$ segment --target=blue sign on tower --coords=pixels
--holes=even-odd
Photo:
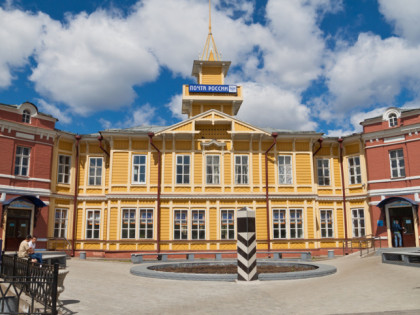
[[[192,93],[229,93],[236,94],[237,92],[237,86],[235,85],[208,85],[193,84],[189,85],[189,92]]]

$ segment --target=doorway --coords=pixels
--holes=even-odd
[[[392,231],[392,225],[395,220],[399,221],[401,226],[403,229],[403,233],[401,234],[402,238],[402,247],[416,247],[415,233],[414,224],[413,212],[412,207],[399,207],[397,208],[389,208],[390,227]],[[394,236],[392,232],[392,241],[393,247],[395,247]]]
[[[7,214],[5,242],[5,251],[17,251],[21,242],[25,239],[28,234],[30,234],[31,228],[31,211],[27,210],[23,210],[9,209]]]

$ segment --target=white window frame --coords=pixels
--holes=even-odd
[[[190,184],[191,166],[191,156],[189,155],[183,155],[180,154],[176,155],[176,166],[175,168],[176,176],[175,180],[176,184],[181,185],[186,185]]]
[[[59,155],[58,158],[57,180],[57,183],[62,184],[69,184],[70,182],[71,161],[71,156],[69,155]]]
[[[135,184],[146,184],[147,166],[147,155],[143,154],[134,154],[132,157],[132,183]],[[139,162],[135,163],[136,158],[139,158]],[[141,179],[141,175],[144,175],[144,179],[142,181]],[[144,162],[142,164],[142,158],[144,158]],[[136,177],[137,175],[137,179],[136,181]]]
[[[28,123],[28,125],[31,121],[31,112],[29,110],[25,109],[24,111],[23,109],[22,116],[22,122],[24,123]]]
[[[68,209],[66,208],[56,208],[55,211],[54,235],[54,238],[65,238],[67,237],[67,233],[68,213]]]
[[[90,210],[86,210],[86,224],[85,233],[86,239],[100,239],[101,233],[101,210],[95,209],[88,209]],[[91,233],[90,237],[88,232],[92,232]],[[90,224],[93,227],[89,228]],[[95,233],[97,233],[97,236],[95,236]],[[98,216],[95,215],[98,214]]]
[[[211,185],[220,185],[220,155],[206,155],[206,184]]]
[[[101,186],[102,184],[103,161],[103,157],[91,157],[89,158],[88,177],[88,185],[91,186]],[[91,164],[92,159],[96,161],[94,165]],[[98,164],[99,159],[101,161],[101,165],[99,167]],[[94,170],[94,175],[90,174],[92,169]],[[91,179],[93,179],[93,184],[91,184]]]
[[[366,228],[364,210],[363,208],[353,208],[355,209],[351,209],[352,215],[352,219],[353,237],[364,237],[366,234]]]
[[[320,226],[321,238],[333,238],[334,236],[334,213],[332,209],[321,209],[320,212]]]
[[[293,185],[293,156],[291,155],[278,155],[278,177],[279,185]],[[289,160],[289,163],[286,163],[287,160]]]
[[[121,239],[136,239],[136,232],[137,212],[135,208],[123,208],[121,214]]]
[[[331,176],[330,159],[326,158],[319,158],[321,159],[317,159],[317,169],[318,185],[321,186],[331,186]],[[328,163],[328,165],[324,165],[324,161]],[[329,175],[325,175],[327,170],[328,174]],[[328,180],[328,183],[326,183],[326,180]],[[320,171],[321,169],[321,173],[320,175]],[[320,164],[321,161],[321,166]]]
[[[191,210],[191,220],[190,228],[191,236],[191,240],[205,240],[206,238],[206,211],[201,209],[193,209],[195,210]]]
[[[154,233],[154,209],[152,208],[140,208],[139,211],[139,218],[137,221],[139,225],[137,230],[138,230],[139,235],[138,236],[139,239],[153,239]],[[144,231],[144,238],[142,235],[142,231]],[[144,217],[143,214],[147,214]]]
[[[287,210],[285,209],[274,209],[272,210],[273,218],[273,239],[287,239],[287,232],[288,228],[287,221]]]
[[[362,183],[361,168],[360,160],[360,156],[351,156],[353,157],[348,157],[348,164],[349,184],[351,185],[360,184]],[[358,161],[357,163],[355,162]]]
[[[292,239],[303,239],[304,237],[304,221],[303,214],[304,216],[303,209],[292,208],[294,209],[289,209],[288,214],[289,212],[289,238]],[[298,216],[292,217],[292,213],[296,214],[295,215],[300,213],[300,219]],[[296,227],[292,227],[293,224],[296,224]],[[301,236],[297,236],[300,232]],[[292,234],[296,234],[293,237]],[[300,220],[300,224],[299,222],[299,218]],[[294,231],[294,233],[291,232]]]
[[[398,119],[397,114],[394,113],[390,113],[388,117],[389,128],[390,127],[396,127],[398,124]]]
[[[236,220],[235,213],[236,211],[232,209],[221,209],[220,212],[220,239],[225,240],[235,240],[236,238]],[[225,213],[225,218],[224,216]],[[231,219],[230,217],[231,214]]]
[[[188,213],[189,211],[184,209],[175,209],[173,213],[173,239],[176,240],[187,240],[189,239],[188,226],[189,228],[188,221],[189,216]],[[177,224],[175,223],[179,222],[179,228],[176,228]],[[177,213],[181,214],[179,218],[177,218]],[[176,232],[179,232],[179,237],[176,236]],[[185,214],[185,218],[183,218],[182,214]]]
[[[248,176],[249,172],[249,156],[247,155],[240,155],[236,154],[238,155],[234,155],[235,178],[235,184],[238,185],[249,185],[249,180]]]
[[[16,148],[15,160],[14,175],[19,176],[29,176],[30,157],[31,149],[30,147],[18,146]],[[27,150],[27,154],[26,155],[25,150]]]
[[[398,178],[405,177],[406,175],[405,170],[405,166],[404,153],[403,149],[398,149],[394,150],[390,150],[389,152],[390,166],[391,178]],[[392,158],[392,152],[396,152],[396,156]],[[394,171],[396,171],[396,175],[398,176],[394,176]],[[392,165],[395,160],[395,166]],[[401,167],[401,160],[403,165]]]

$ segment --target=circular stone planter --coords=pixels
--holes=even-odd
[[[132,267],[129,272],[134,275],[153,278],[179,280],[206,281],[237,281],[237,274],[206,274],[184,273],[167,272],[150,269],[166,266],[170,267],[198,265],[228,265],[235,264],[237,261],[231,261],[217,262],[211,261],[205,262],[177,262],[155,263],[146,263]],[[288,266],[311,266],[317,269],[302,271],[279,273],[263,273],[259,274],[258,279],[263,281],[270,280],[285,280],[300,279],[325,276],[333,274],[337,271],[336,267],[322,264],[301,262],[283,262],[257,261],[257,271],[259,265]]]

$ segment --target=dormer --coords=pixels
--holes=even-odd
[[[25,102],[18,106],[18,111],[21,115],[21,122],[23,123],[30,124],[31,122],[32,117],[36,116],[38,114],[38,110],[36,106],[33,104],[29,102]]]
[[[393,107],[392,107],[388,109],[387,109],[383,115],[382,118],[383,121],[387,121],[389,129],[390,128],[396,127],[399,125],[398,120],[401,116],[401,110],[397,108]]]

